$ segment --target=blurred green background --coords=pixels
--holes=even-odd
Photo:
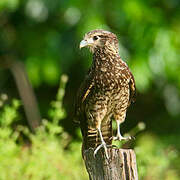
[[[87,176],[81,157],[81,137],[78,125],[73,123],[73,104],[77,90],[85,75],[91,63],[92,56],[87,49],[79,50],[79,43],[86,32],[98,28],[109,30],[118,36],[121,56],[128,64],[135,77],[137,88],[137,101],[129,108],[126,120],[122,127],[123,134],[129,132],[135,135],[137,139],[130,145],[135,149],[137,156],[139,179],[146,180],[180,180],[180,129],[180,7],[180,0],[153,0],[149,1],[141,0],[114,0],[110,1],[96,0],[13,0],[0,0],[0,130],[0,180],[29,179],[36,180],[47,179],[54,180],[59,179],[66,180],[86,180]],[[28,84],[28,80],[34,89],[34,94]],[[40,118],[42,125],[35,130],[33,129],[40,124]],[[35,135],[31,131],[36,131]]]

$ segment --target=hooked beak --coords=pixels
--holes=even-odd
[[[80,49],[87,46],[91,46],[93,44],[93,40],[92,39],[88,39],[86,40],[82,40],[80,43],[80,47],[79,45]]]
[[[79,45],[80,49],[86,46],[88,46],[88,42],[84,40],[83,39],[80,43],[80,47]]]

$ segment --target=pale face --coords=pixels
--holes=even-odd
[[[80,48],[87,47],[89,47],[92,52],[94,52],[94,49],[97,48],[101,48],[105,46],[107,46],[111,44],[111,46],[115,46],[114,47],[115,50],[117,50],[118,43],[116,35],[115,35],[112,33],[107,31],[101,30],[95,30],[91,31],[89,33],[85,34],[84,38],[80,43]],[[112,48],[113,48],[113,47],[110,47]]]
[[[80,44],[80,48],[88,46],[91,47],[99,47],[97,46],[101,47],[105,45],[104,44],[102,40],[102,35],[99,33],[96,33],[92,34],[86,34],[84,38],[81,42]]]

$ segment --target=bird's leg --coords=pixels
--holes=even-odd
[[[123,137],[120,132],[120,126],[121,122],[120,121],[116,121],[117,123],[117,134],[114,138],[113,136],[113,140],[121,140],[119,141],[123,140],[127,140],[132,138],[130,136],[128,137]]]
[[[107,146],[104,140],[102,135],[100,125],[97,129],[98,131],[99,137],[100,135],[101,144],[96,148],[94,152],[94,156],[97,154],[98,150],[102,147],[104,147],[105,153],[108,160],[109,158],[107,150]]]

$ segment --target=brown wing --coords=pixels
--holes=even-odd
[[[121,66],[123,67],[120,73],[125,75],[125,78],[130,79],[129,84],[130,94],[128,106],[133,102],[135,102],[136,94],[136,90],[135,81],[133,75],[130,70],[127,64],[120,58],[121,62]]]
[[[135,80],[131,72],[130,73],[131,76],[129,84],[130,92],[129,105],[133,102],[135,102],[136,98],[136,91]]]
[[[74,121],[79,123],[80,121],[79,116],[82,111],[83,111],[82,108],[83,103],[91,92],[92,89],[94,85],[93,78],[91,74],[91,72],[89,72],[82,84],[81,84],[79,89],[77,95],[75,103],[75,117]]]

